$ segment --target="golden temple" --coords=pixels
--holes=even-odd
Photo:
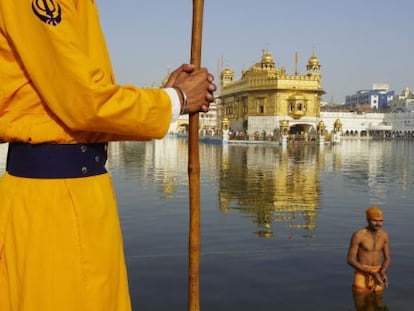
[[[308,60],[305,74],[299,74],[297,70],[297,54],[295,54],[295,74],[288,74],[284,67],[278,68],[271,53],[267,50],[263,50],[262,56],[260,61],[241,73],[241,78],[236,81],[234,71],[227,67],[223,69],[220,76],[221,88],[219,111],[220,118],[228,125],[230,130],[245,131],[251,137],[258,133],[267,132],[271,133],[285,130],[291,133],[303,133],[316,132],[320,115],[320,106],[321,96],[325,93],[321,86],[321,65],[315,53]]]

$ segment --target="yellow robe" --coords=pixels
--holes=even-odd
[[[0,311],[131,311],[122,241],[115,200],[109,175],[105,174],[92,177],[65,179],[31,179],[14,177],[7,174],[0,181],[1,204],[0,209]]]
[[[103,35],[99,24],[98,13],[93,0],[28,0],[20,1],[0,0],[0,141],[9,141],[16,140],[33,143],[48,142],[66,143],[77,142],[92,142],[118,140],[143,140],[162,137],[168,130],[171,118],[171,103],[167,93],[162,90],[139,89],[132,86],[120,86],[115,83]],[[35,12],[39,14],[45,11],[43,7],[35,8],[44,3],[55,9],[53,15],[56,25],[42,21]]]
[[[164,136],[168,129],[171,117],[171,101],[164,90],[144,90],[131,86],[122,86],[115,83],[94,0],[0,0],[0,142],[55,143],[100,142],[115,140],[145,140]],[[53,180],[15,177],[6,173],[0,180],[0,311],[130,311],[128,287],[121,235],[115,197],[108,173],[92,177]]]

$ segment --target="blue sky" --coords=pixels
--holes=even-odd
[[[362,89],[370,89],[373,83],[387,83],[398,95],[406,86],[414,90],[414,20],[412,16],[414,9],[414,1],[410,0],[312,0],[283,1],[273,0],[204,0],[204,13],[202,66],[208,67],[219,81],[219,61],[224,58],[224,64],[234,70],[238,79],[241,72],[260,60],[263,49],[268,49],[272,54],[278,67],[285,67],[289,74],[294,74],[294,55],[297,50],[299,57],[298,68],[300,73],[304,73],[307,62],[314,50],[322,66],[322,87],[327,93],[322,100],[342,103],[347,95]],[[170,70],[190,60],[192,11],[192,0],[155,1],[123,0],[97,0],[102,23],[118,83],[148,86],[163,79]]]

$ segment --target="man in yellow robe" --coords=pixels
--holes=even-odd
[[[390,254],[388,233],[382,229],[383,221],[383,212],[375,206],[371,206],[366,212],[366,218],[368,223],[367,227],[360,229],[353,233],[348,252],[348,264],[355,269],[354,275],[353,290],[355,294],[381,293],[388,284],[387,272],[390,264]]]
[[[0,0],[0,142],[9,142],[6,172],[0,179],[0,311],[126,311],[131,310],[121,234],[115,198],[110,178],[105,169],[107,141],[142,140],[164,137],[172,119],[182,113],[207,111],[216,88],[211,76],[205,68],[195,71],[192,65],[183,65],[173,72],[163,89],[142,89],[128,85],[121,86],[115,82],[108,53],[100,26],[97,9],[94,0],[30,0],[22,1]]]

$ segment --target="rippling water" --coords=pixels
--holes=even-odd
[[[244,310],[356,310],[351,292],[352,270],[346,263],[347,248],[352,232],[366,225],[364,210],[374,203],[385,211],[384,229],[390,233],[392,261],[389,273],[390,286],[384,293],[382,303],[391,311],[412,310],[413,303],[414,281],[410,276],[414,275],[414,246],[412,224],[413,219],[414,145],[412,141],[344,141],[339,145],[292,145],[280,147],[260,146],[228,146],[200,144],[202,232],[202,246],[200,276],[201,310],[215,311]],[[188,183],[187,170],[187,145],[184,139],[165,139],[146,143],[112,143],[110,150],[109,167],[117,190],[134,310],[187,310]],[[360,310],[380,310],[371,305]]]

